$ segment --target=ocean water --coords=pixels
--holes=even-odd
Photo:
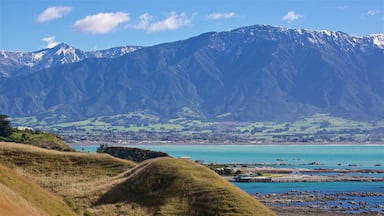
[[[303,168],[319,168],[354,169],[384,169],[384,145],[187,145],[129,145],[129,147],[135,147],[165,152],[174,157],[188,156],[195,160],[203,161],[205,163],[248,163],[263,164],[267,166]],[[81,151],[82,149],[86,151],[95,152],[98,146],[87,146],[75,145],[74,148]],[[319,165],[308,165],[314,161]]]
[[[254,194],[258,193],[262,194],[277,193],[285,193],[291,191],[318,191],[322,193],[332,194],[332,193],[365,192],[384,192],[384,182],[299,182],[277,183],[240,183],[234,182],[233,184],[237,186],[250,194]]]
[[[348,169],[384,169],[384,145],[186,145],[129,145],[127,146],[165,152],[174,157],[180,157],[187,156],[205,163],[249,163],[260,164],[264,166],[269,166],[287,168],[308,168],[312,169],[319,168]],[[249,194],[274,194],[285,193],[291,191],[307,191],[325,194],[335,194],[349,192],[375,192],[384,193],[384,182],[311,182],[277,183],[236,183],[232,183]],[[354,196],[344,198],[358,203],[361,201],[368,202],[370,206],[368,210],[384,213],[384,207],[380,207],[384,202],[382,196],[372,196],[364,197]],[[98,146],[76,145],[72,145],[76,150],[83,151],[96,152]],[[375,177],[383,177],[383,173],[369,173],[365,174],[357,173],[350,173],[346,175],[359,175]],[[325,205],[332,206],[340,205],[340,202],[328,203]],[[348,207],[349,203],[344,201],[343,207]],[[319,165],[308,165],[314,161]],[[361,212],[358,210],[353,213]],[[304,203],[298,203],[299,206]]]
[[[347,209],[346,211],[352,215],[354,213],[375,212],[380,213],[380,215],[384,214],[384,199],[383,195],[384,191],[384,182],[302,182],[280,183],[236,183],[232,183],[250,194],[275,194],[277,195],[287,193],[294,193],[300,191],[312,194],[318,196],[330,196],[335,199],[328,199],[303,202],[292,202],[285,204],[272,204],[271,206],[287,205],[294,206],[306,206],[319,205],[329,210],[339,208]],[[351,204],[363,202],[368,204],[368,206],[363,208],[355,208],[358,206]],[[362,194],[368,194],[369,193],[382,194],[378,196],[367,196]],[[349,195],[349,192],[361,193],[353,196]]]

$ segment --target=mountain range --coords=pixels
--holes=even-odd
[[[143,110],[164,119],[176,118],[188,110],[189,117],[205,120],[257,121],[285,121],[297,119],[319,113],[326,113],[334,116],[367,121],[384,119],[384,33],[358,37],[352,36],[342,32],[293,29],[264,25],[255,25],[224,32],[209,32],[188,39],[146,47],[135,46],[114,48],[110,50],[90,52],[84,52],[65,44],[61,44],[53,48],[29,53],[0,51],[0,112],[15,117],[55,114],[63,116],[68,120],[78,120],[91,117],[121,114]]]
[[[78,62],[88,58],[113,58],[118,57],[141,48],[138,46],[125,46],[96,51],[83,51],[64,43],[61,43],[52,48],[48,48],[33,52],[18,52],[0,51],[0,79],[2,79],[17,76],[29,75],[31,73],[47,68]]]

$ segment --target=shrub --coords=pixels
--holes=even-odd
[[[10,124],[10,120],[9,122],[8,117],[7,115],[0,115],[0,136],[5,137],[9,137],[12,133],[12,128]]]
[[[92,212],[88,211],[90,210],[85,210],[83,214],[85,216],[92,216],[93,215]]]
[[[65,199],[64,197],[64,202],[75,212],[78,214],[80,213],[79,207],[77,206],[73,200],[74,199],[72,199],[68,197],[66,197]]]

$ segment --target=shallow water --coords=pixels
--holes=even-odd
[[[294,145],[187,145],[129,145],[129,147],[135,147],[139,148],[165,152],[174,157],[188,156],[195,160],[203,161],[205,163],[250,163],[285,168],[308,168],[313,169],[318,168],[341,169],[384,169],[384,145]],[[232,183],[250,194],[279,194],[286,193],[290,191],[310,191],[311,193],[328,194],[341,198],[338,194],[349,192],[384,192],[384,182],[295,182],[291,183]],[[353,207],[348,201],[369,203],[369,211],[384,212],[384,207],[375,208],[375,206],[383,205],[384,201],[382,196],[351,196],[345,195],[342,203],[340,200],[328,202],[322,204],[316,203],[310,203],[308,204],[331,206],[341,205],[344,208]],[[97,146],[90,146],[72,145],[77,151],[83,151],[96,152]],[[382,173],[348,173],[344,175],[379,177],[383,177]],[[358,209],[349,212],[357,213],[365,210]],[[319,165],[307,165],[315,161]],[[297,203],[297,206],[303,205],[306,203]]]
[[[275,194],[274,197],[278,199],[283,194],[294,194],[296,193],[300,194],[299,198],[303,199],[302,191],[305,194],[311,194],[311,197],[318,197],[312,201],[291,202],[280,204],[267,204],[270,206],[322,206],[324,210],[344,209],[344,211],[352,213],[359,213],[372,211],[384,213],[384,182],[308,182],[286,183],[237,183],[232,183],[250,194]],[[362,207],[358,205],[362,202],[367,203],[367,206]],[[369,196],[370,193],[374,193]]]
[[[232,183],[247,192],[251,194],[262,193],[260,194],[275,193],[283,193],[291,191],[317,191],[320,193],[329,193],[352,192],[384,192],[384,182],[300,182],[278,183],[240,183],[234,182]]]
[[[267,166],[271,166],[293,168],[321,168],[344,169],[384,169],[384,145],[305,145],[187,145],[129,145],[129,147],[135,147],[165,152],[174,157],[190,156],[194,160],[202,161],[205,163],[247,163],[264,164]],[[75,145],[74,148],[78,150],[84,149],[86,151],[95,152],[98,146],[83,146]],[[319,165],[308,165],[314,161]]]

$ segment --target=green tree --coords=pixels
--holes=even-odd
[[[4,137],[8,137],[10,136],[12,132],[12,128],[10,124],[10,120],[9,122],[8,117],[7,115],[0,115],[0,136]]]

